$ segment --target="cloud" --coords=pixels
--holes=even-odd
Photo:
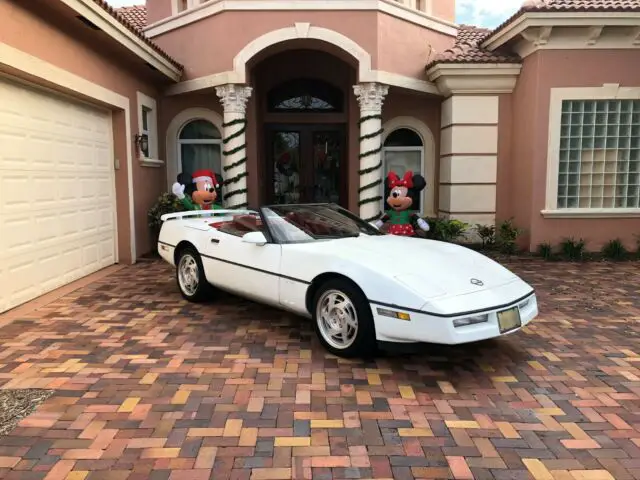
[[[494,28],[508,18],[521,7],[523,0],[458,0],[456,3],[457,22],[490,28]]]

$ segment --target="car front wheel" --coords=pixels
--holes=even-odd
[[[375,328],[369,304],[360,290],[354,285],[347,281],[340,279],[327,281],[316,293],[313,304],[313,318],[315,331],[319,339],[325,348],[335,355],[348,358],[357,357],[370,357],[376,354],[376,347]]]
[[[210,287],[206,279],[200,256],[194,249],[189,247],[180,252],[176,268],[176,275],[178,286],[183,297],[187,300],[193,302],[198,302],[204,300],[210,292]]]

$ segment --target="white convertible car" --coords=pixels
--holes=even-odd
[[[489,339],[517,331],[539,314],[533,288],[504,267],[477,252],[457,245],[429,240],[388,235],[339,206],[331,204],[268,205],[255,210],[226,210],[196,211],[164,215],[157,248],[163,259],[176,267],[177,284],[183,296],[191,302],[205,299],[212,287],[312,318],[317,335],[325,347],[334,354],[347,357],[371,355],[380,342],[458,344]]]

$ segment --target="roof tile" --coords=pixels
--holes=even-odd
[[[466,25],[460,25],[458,33],[454,46],[436,55],[432,61],[427,65],[427,69],[438,63],[517,63],[521,61],[518,56],[506,50],[500,49],[493,51],[486,50],[479,45],[503,29],[523,14],[529,12],[628,12],[640,12],[640,0],[525,0],[520,9],[502,24],[493,30]]]
[[[460,25],[454,46],[436,55],[434,59],[427,65],[427,69],[436,64],[449,63],[474,63],[478,64],[487,63],[520,63],[520,58],[516,55],[506,51],[498,50],[491,52],[480,47],[479,42],[491,31],[487,29],[468,25]]]
[[[493,30],[488,32],[482,40],[483,42],[513,22],[524,13],[533,12],[544,12],[573,13],[590,12],[594,13],[603,12],[640,12],[640,0],[525,0],[520,9],[499,26]]]
[[[145,28],[147,24],[147,14],[145,5],[138,5],[134,6],[117,8],[116,11],[118,15],[119,15],[139,30],[141,30]]]
[[[142,31],[130,18],[127,14],[123,15],[119,11],[120,9],[113,8],[104,0],[92,0],[102,8],[145,43],[175,66],[181,70],[185,69],[178,61],[174,59],[147,37]],[[136,8],[144,10],[145,25],[146,23],[146,9],[143,5]]]

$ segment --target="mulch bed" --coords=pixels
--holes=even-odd
[[[38,406],[50,397],[54,393],[52,390],[34,389],[11,389],[7,390],[0,390],[0,435],[5,435],[13,430],[20,420],[32,414]]]

